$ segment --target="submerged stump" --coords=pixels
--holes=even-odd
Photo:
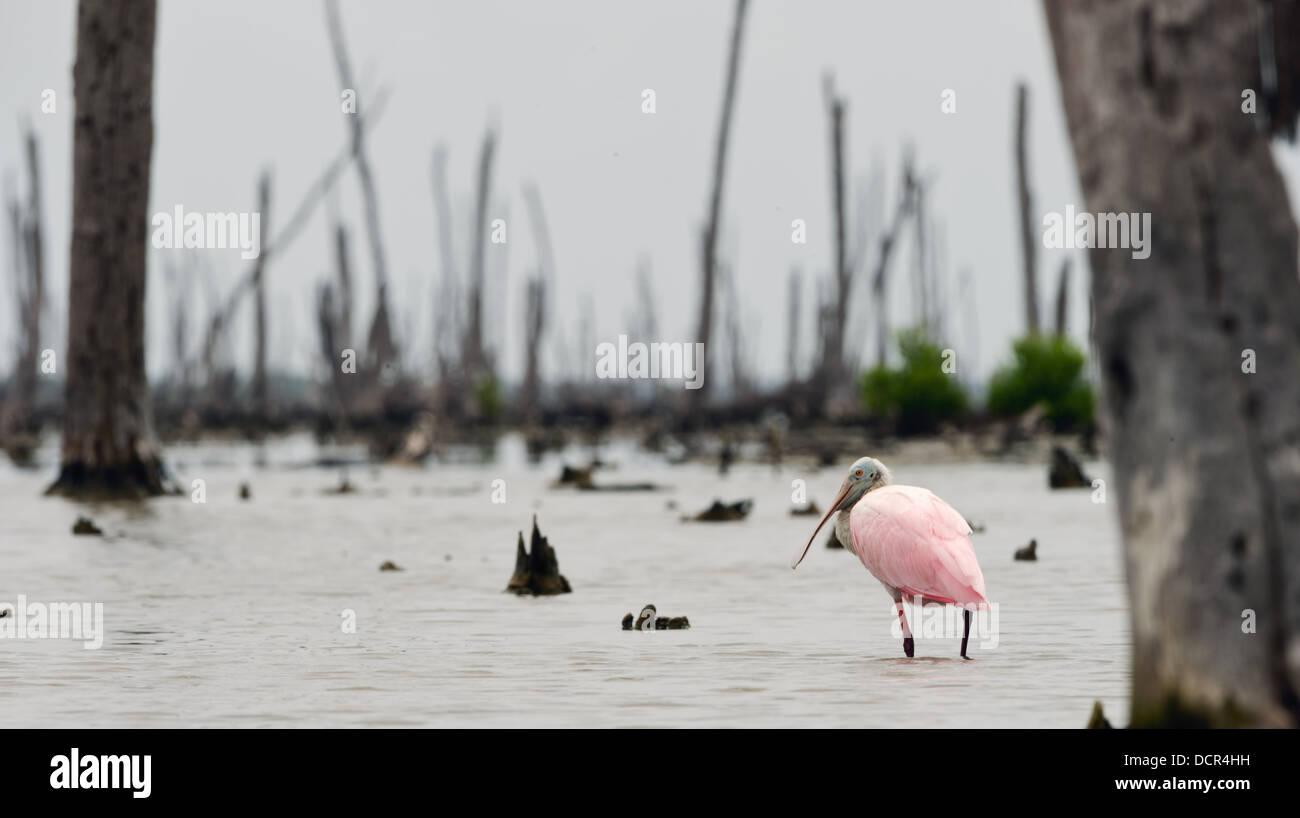
[[[752,509],[753,502],[750,498],[727,504],[715,499],[710,507],[689,519],[696,521],[714,522],[721,521],[737,521],[745,519]]]
[[[1019,561],[1037,561],[1036,553],[1037,540],[1032,538],[1028,545],[1014,552],[1014,560]]]
[[[1095,701],[1087,724],[1085,729],[1112,729],[1112,725],[1105,716],[1103,710],[1102,705],[1100,701]]]
[[[73,535],[80,535],[101,536],[103,532],[94,522],[90,517],[80,516],[75,522],[72,528]]]
[[[1051,454],[1051,463],[1049,471],[1049,485],[1051,489],[1074,488],[1086,488],[1091,486],[1091,481],[1084,472],[1078,460],[1062,446],[1053,446]]]
[[[790,516],[820,516],[821,510],[815,501],[810,500],[801,506],[793,506],[790,511]]]
[[[656,607],[652,604],[647,604],[636,618],[629,612],[623,617],[621,625],[623,630],[638,630],[642,631],[657,630],[677,630],[690,628],[689,619],[685,616],[672,617],[658,616]]]
[[[525,548],[522,532],[519,532],[515,568],[506,590],[519,595],[553,595],[571,592],[571,587],[565,577],[559,573],[558,562],[555,551],[549,544],[546,537],[541,535],[534,514],[530,548]]]

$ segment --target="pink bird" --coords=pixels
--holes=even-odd
[[[892,473],[876,459],[865,456],[855,462],[826,513],[791,566],[795,569],[807,554],[813,540],[832,514],[839,511],[834,528],[841,544],[852,549],[870,573],[883,584],[893,599],[901,622],[906,657],[914,656],[914,642],[903,607],[903,598],[953,604],[963,608],[964,628],[960,655],[966,659],[972,610],[988,607],[984,580],[969,538],[972,529],[961,514],[925,488],[892,484]]]

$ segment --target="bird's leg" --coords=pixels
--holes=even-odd
[[[964,624],[964,633],[961,642],[961,647],[960,654],[961,658],[966,659],[970,658],[967,654],[967,646],[972,617],[970,609],[963,610]]]
[[[898,613],[904,638],[903,643],[905,655],[909,658],[914,657],[914,642],[905,613],[903,603],[903,599],[900,593],[895,596],[895,606]]]

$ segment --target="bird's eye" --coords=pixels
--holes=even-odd
[[[856,471],[856,476],[860,477],[863,476],[863,471],[860,469]]]

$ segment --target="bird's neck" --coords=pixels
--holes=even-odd
[[[836,516],[835,525],[835,530],[837,538],[842,546],[851,551],[855,550],[851,537],[850,518],[851,508],[839,511]]]

